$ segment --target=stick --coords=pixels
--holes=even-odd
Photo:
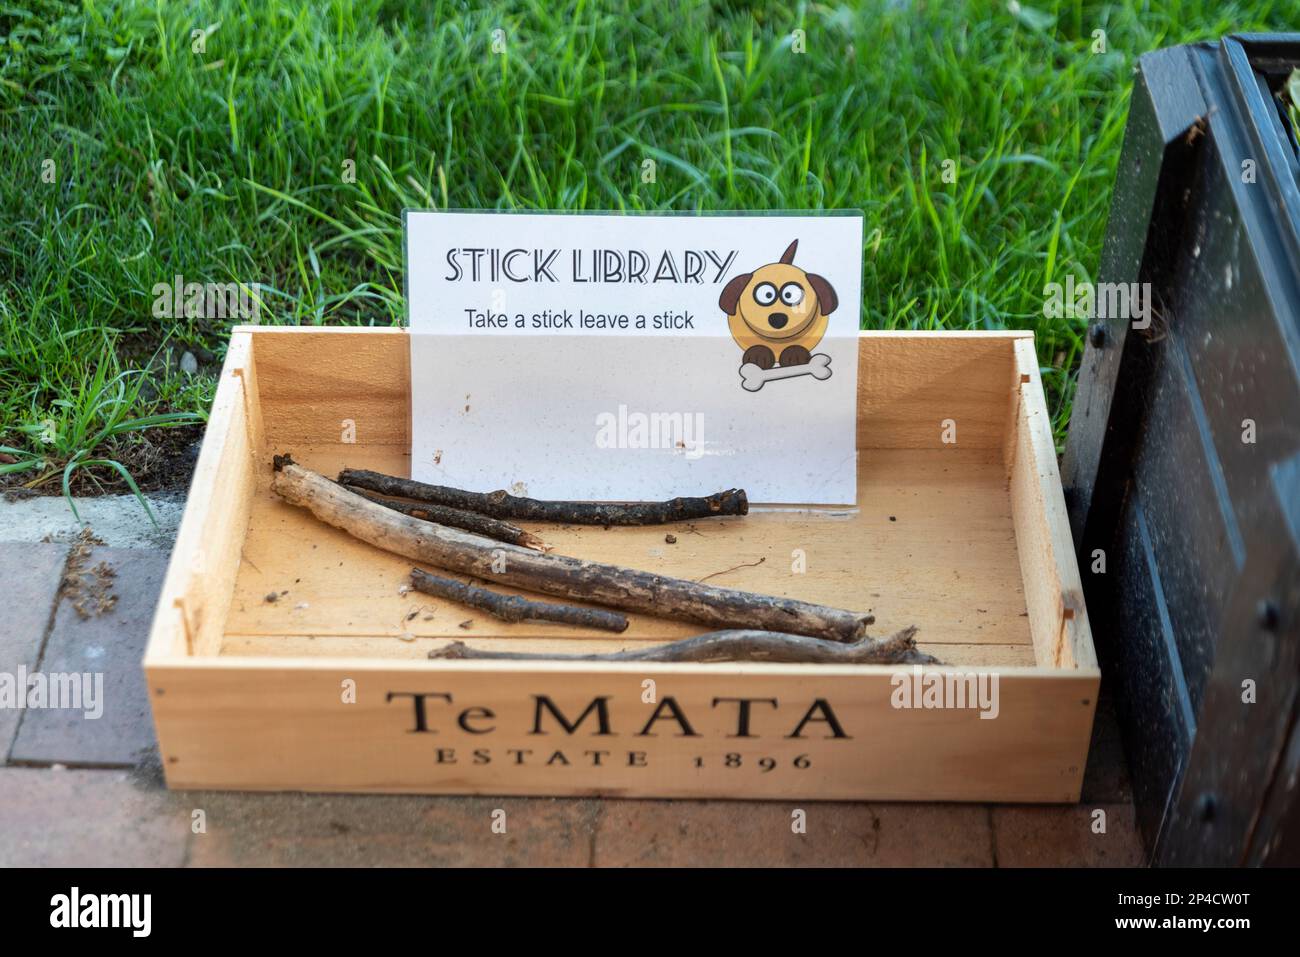
[[[480,650],[456,641],[427,653],[430,659],[459,660],[554,660],[632,662],[702,662],[751,661],[777,663],[876,664],[938,664],[937,659],[915,648],[915,626],[910,626],[895,634],[880,640],[865,637],[850,643],[827,641],[809,637],[768,631],[740,630],[717,631],[671,643],[619,652],[586,654],[540,653]]]
[[[704,497],[679,497],[665,502],[624,504],[556,501],[546,501],[513,496],[502,490],[486,493],[473,492],[394,477],[367,470],[345,469],[339,473],[338,480],[343,485],[489,515],[497,518],[545,522],[610,526],[638,526],[670,523],[709,517],[747,514],[748,504],[745,490],[731,489]]]
[[[375,546],[422,563],[525,590],[566,597],[630,611],[696,622],[712,627],[771,630],[841,641],[856,641],[874,619],[870,615],[794,600],[701,584],[623,567],[530,550],[434,523],[425,522],[380,506],[315,472],[297,465],[287,456],[276,456],[272,490],[288,503],[309,509],[318,519]]]
[[[483,588],[430,574],[418,568],[411,570],[411,584],[417,591],[459,602],[482,610],[504,621],[513,622],[528,620],[550,621],[617,632],[624,632],[629,625],[625,615],[607,610],[532,601],[519,596],[499,594]]]
[[[514,525],[481,514],[429,503],[414,504],[386,499],[354,489],[349,490],[375,503],[419,519],[476,533],[493,539],[542,551],[549,549],[540,538]]]

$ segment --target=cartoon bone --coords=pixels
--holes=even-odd
[[[824,380],[830,377],[832,373],[829,367],[831,358],[828,354],[814,354],[808,363],[800,365],[778,366],[765,370],[756,364],[748,363],[741,366],[739,371],[742,378],[742,388],[751,392],[759,391],[767,382],[807,375],[811,375],[818,380]]]

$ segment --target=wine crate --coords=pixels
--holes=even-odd
[[[610,651],[681,638],[705,629],[639,614],[619,636],[550,624],[499,622],[469,608],[401,589],[412,562],[363,544],[271,495],[271,456],[281,451],[328,476],[345,465],[409,475],[410,416],[408,342],[405,330],[240,327],[234,330],[144,662],[168,784],[176,788],[543,795],[1074,802],[1080,793],[1099,679],[1030,332],[863,332],[859,341],[858,507],[834,510],[752,506],[749,516],[643,529],[527,525],[564,554],[875,613],[877,636],[915,623],[920,647],[941,659],[940,666],[717,664],[428,660],[427,651],[452,639],[495,650]]]

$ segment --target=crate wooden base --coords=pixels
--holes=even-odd
[[[552,625],[502,623],[450,602],[398,591],[412,563],[334,531],[270,494],[270,454],[279,450],[328,475],[345,465],[409,475],[405,334],[399,330],[247,329],[236,330],[145,663],[167,776],[172,787],[467,793],[1053,801],[1076,801],[1085,761],[1098,679],[1030,337],[1020,334],[864,334],[861,343],[858,507],[838,511],[756,506],[747,517],[643,529],[529,525],[559,552],[876,613],[875,634],[918,624],[920,645],[945,663],[924,673],[974,672],[998,677],[997,718],[981,719],[978,709],[895,708],[891,702],[904,669],[874,666],[572,664],[564,662],[431,662],[427,650],[452,639],[487,648],[569,651],[615,650],[699,633],[697,627],[636,614],[623,636]],[[941,441],[946,418],[956,424],[956,444]],[[357,442],[339,441],[350,421]]]

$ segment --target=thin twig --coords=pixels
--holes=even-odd
[[[549,621],[622,633],[629,626],[626,616],[608,610],[533,601],[520,596],[500,594],[483,588],[430,574],[418,568],[411,570],[411,584],[417,591],[459,602],[482,610],[504,621],[515,622],[530,620]]]
[[[429,503],[413,503],[396,501],[351,488],[349,490],[371,501],[415,518],[472,532],[500,541],[544,551],[549,548],[540,538],[512,524],[481,514]]]
[[[863,637],[851,643],[828,641],[804,636],[756,630],[729,630],[713,632],[666,644],[617,652],[584,654],[496,651],[472,648],[459,641],[431,650],[427,656],[432,659],[455,660],[556,660],[624,662],[692,662],[703,663],[737,661],[781,663],[863,664],[939,664],[938,660],[915,647],[916,626],[910,626],[882,640]]]
[[[732,489],[701,497],[680,497],[664,502],[622,504],[558,501],[546,501],[514,496],[502,490],[486,493],[473,492],[410,480],[362,469],[343,469],[337,481],[346,486],[424,502],[429,502],[504,519],[609,526],[637,526],[663,524],[709,517],[744,515],[749,511],[745,490]]]
[[[696,580],[701,583],[715,577],[717,577],[742,568],[755,567],[765,562],[765,557],[761,557],[757,561],[749,563],[742,563],[727,569],[712,573]]]

